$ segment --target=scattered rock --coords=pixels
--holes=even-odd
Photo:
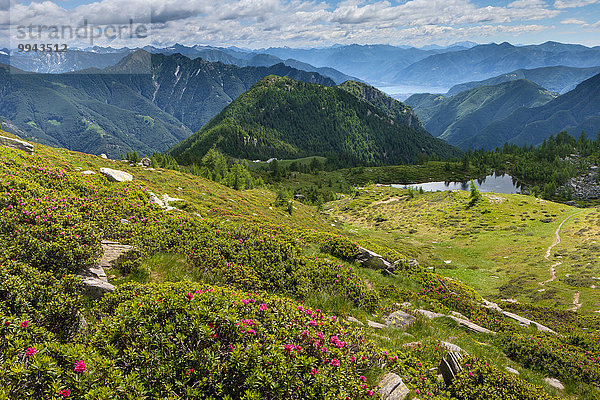
[[[443,378],[446,385],[449,386],[452,382],[456,375],[462,371],[462,367],[461,363],[462,357],[460,353],[451,352],[442,360],[438,369]]]
[[[150,159],[146,157],[142,158],[138,164],[140,166],[148,168],[151,167],[152,163],[151,159]]]
[[[0,145],[4,146],[23,151],[31,155],[34,151],[33,146],[29,143],[19,139],[6,137],[4,136],[0,136]]]
[[[409,314],[402,311],[398,310],[384,318],[385,324],[389,326],[401,329],[405,329],[416,321],[415,317]]]
[[[479,333],[491,334],[495,334],[497,333],[485,328],[480,326],[466,319],[460,318],[453,315],[446,315],[433,312],[426,310],[415,310],[415,312],[420,314],[424,316],[429,319],[432,319],[442,317],[447,317],[457,322],[458,324],[467,328],[474,332]]]
[[[509,371],[507,372],[517,375],[521,374],[519,372],[519,371],[510,367],[505,367],[506,371]]]
[[[101,156],[100,157],[103,159],[108,159],[107,155],[103,153],[99,155]]]
[[[157,205],[161,207],[165,207],[165,206],[162,200],[158,198],[155,194],[151,192],[149,196],[149,203]]]
[[[403,347],[413,348],[421,346],[423,344],[420,342],[409,342],[411,343],[407,343],[403,344]]]
[[[84,171],[80,172],[85,175],[95,175],[96,173],[96,172],[89,170]]]
[[[121,219],[120,222],[122,224],[126,224],[124,225],[130,224],[130,221],[126,219]]]
[[[447,350],[451,352],[467,354],[468,356],[468,353],[460,347],[459,346],[449,342],[443,341],[441,341],[441,346],[447,349]]]
[[[87,277],[83,277],[84,290],[84,294],[89,297],[93,299],[97,299],[101,298],[104,294],[109,293],[115,290],[115,287],[111,284],[103,280],[89,276],[85,276]]]
[[[386,327],[386,325],[381,324],[367,319],[367,325],[372,328],[378,329],[382,329]]]
[[[445,315],[426,310],[424,310],[418,309],[414,311],[419,314],[420,314],[429,319],[432,319],[442,317]]]
[[[350,322],[355,323],[360,325],[364,325],[361,321],[352,316],[350,316],[346,319]]]
[[[98,264],[101,269],[105,267],[112,267],[120,256],[134,249],[133,247],[128,245],[124,245],[114,242],[106,240],[102,240],[103,255],[101,259]],[[103,277],[107,277],[102,270]],[[102,276],[95,274],[99,277]],[[93,271],[93,268],[89,269]]]
[[[88,324],[84,316],[81,312],[78,311],[77,314],[78,319],[76,329],[75,327],[75,332],[76,334],[80,334],[86,332],[88,327]]]
[[[564,391],[564,385],[558,380],[554,378],[550,378],[548,377],[543,380],[550,386],[562,391],[563,389]]]
[[[367,249],[359,247],[358,254],[356,260],[359,263],[364,267],[374,269],[383,270],[392,268],[392,264],[384,259],[382,256]]]
[[[379,382],[378,387],[378,391],[380,395],[382,400],[403,400],[409,395],[410,391],[407,386],[403,383],[402,379],[396,374],[392,373],[386,373]]]
[[[467,317],[466,317],[460,313],[455,311],[451,311],[451,314],[456,317],[464,319],[467,319]]]
[[[101,168],[100,171],[109,181],[116,182],[121,182],[132,181],[134,177],[130,174],[126,172],[118,170],[116,170],[108,168]]]

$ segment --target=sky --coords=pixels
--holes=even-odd
[[[16,47],[17,43],[30,42],[64,43],[70,46],[85,47],[91,45],[122,47],[136,47],[148,44],[167,46],[177,43],[188,45],[235,46],[254,49],[279,46],[300,47],[322,47],[337,44],[383,44],[416,46],[447,45],[462,41],[485,43],[506,41],[515,44],[537,44],[552,40],[593,46],[600,45],[600,0],[526,0],[504,1],[460,0],[101,0],[51,0],[42,1],[0,0],[0,46]],[[84,30],[79,31],[79,36],[68,33],[83,27],[96,33],[83,36]]]

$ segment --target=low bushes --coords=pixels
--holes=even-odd
[[[472,358],[464,362],[464,369],[453,381],[449,389],[450,393],[453,398],[476,400],[502,399],[507,400],[550,400],[555,398],[551,397],[541,388],[520,379],[504,371],[501,371],[478,359]]]

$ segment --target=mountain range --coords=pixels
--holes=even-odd
[[[480,45],[469,49],[432,55],[417,62],[398,72],[392,81],[402,81],[420,85],[439,86],[452,85],[469,81],[487,79],[505,73],[519,69],[528,69],[551,66],[590,67],[600,66],[600,46],[591,48],[581,45],[565,44],[554,42],[548,42],[540,45],[516,46],[507,43]]]
[[[551,135],[565,130],[576,137],[584,130],[589,136],[596,137],[600,132],[600,74],[581,83],[573,90],[541,106],[532,108],[519,108],[505,118],[493,122],[473,137],[464,142],[463,148],[492,148],[503,145],[506,141],[520,145],[538,145]]]
[[[518,108],[542,106],[552,100],[557,96],[540,86],[530,81],[523,79],[501,83],[497,85],[482,86],[467,90],[450,97],[434,94],[425,94],[413,95],[405,102],[413,107],[429,132],[434,136],[444,140],[451,144],[461,147],[466,140],[476,135],[492,122],[506,117]]]
[[[241,67],[208,62],[202,59],[191,60],[181,55],[153,55],[141,50],[128,55],[116,65],[102,70],[92,69],[66,74],[40,74],[11,71],[5,65],[0,68],[0,114],[28,136],[42,143],[95,154],[104,153],[115,158],[133,149],[146,154],[167,149],[199,129],[221,110],[263,77],[274,74],[289,76],[294,79],[331,86],[336,82],[313,72],[305,72],[280,64],[269,67]],[[148,69],[138,74],[140,66]]]
[[[169,151],[182,164],[198,163],[211,148],[215,148],[232,157],[249,159],[286,158],[298,158],[317,155],[328,157],[339,165],[388,165],[414,161],[421,155],[447,157],[460,156],[459,150],[421,130],[415,130],[389,116],[396,107],[388,107],[382,110],[371,103],[377,99],[367,91],[359,92],[366,96],[360,98],[345,89],[295,81],[284,77],[269,76],[260,81],[221,112],[198,132]]]
[[[487,84],[523,78],[531,80],[552,91],[564,93],[591,75],[583,76],[594,71],[519,71],[551,67],[587,68],[600,66],[600,47],[588,47],[580,45],[549,42],[538,45],[517,46],[507,43],[478,45],[469,41],[446,47],[431,46],[423,48],[385,45],[340,45],[323,48],[296,49],[284,47],[254,50],[196,45],[186,46],[178,44],[165,48],[149,46],[142,48],[150,53],[167,55],[180,54],[192,59],[201,58],[210,61],[243,67],[252,66],[270,66],[280,63],[299,69],[329,77],[339,84],[349,80],[359,80],[378,85],[406,85],[430,87],[447,87],[468,82],[484,80],[507,74],[516,76],[494,81]],[[12,52],[9,59],[6,48],[0,54],[0,63],[5,63],[26,71],[54,73],[69,72],[93,67],[104,68],[113,65],[137,49],[121,49],[94,47],[85,50],[70,50],[61,54],[26,53]],[[453,94],[473,86],[452,89]]]
[[[559,96],[530,81],[521,79],[488,86],[480,86],[449,97],[437,94],[421,94],[412,96],[405,102],[412,107],[423,122],[427,130],[435,136],[462,149],[493,149],[501,146],[506,142],[522,145],[539,145],[547,138],[562,131],[567,131],[575,137],[584,131],[594,138],[600,131],[600,73],[584,81],[571,91]]]
[[[552,92],[563,94],[575,88],[578,84],[600,72],[600,66],[585,68],[581,68],[561,66],[555,66],[532,69],[521,69],[500,75],[486,80],[467,82],[453,86],[447,93],[448,96],[452,96],[460,92],[480,86],[488,86],[521,79],[526,79],[535,83]]]

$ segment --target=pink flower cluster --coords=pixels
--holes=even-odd
[[[83,360],[77,360],[74,367],[74,372],[85,372],[87,369],[87,367]]]

